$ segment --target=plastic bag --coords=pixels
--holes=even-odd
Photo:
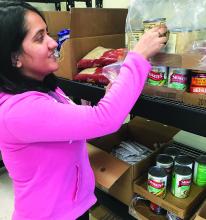
[[[165,52],[170,53],[183,53],[188,52],[195,40],[196,41],[202,40],[205,38],[206,28],[206,0],[131,0],[128,12],[126,24],[126,30],[128,38],[128,47],[130,51],[138,40],[137,31],[145,28],[143,24],[145,20],[152,22],[165,18],[166,20],[166,24],[169,30],[169,37],[168,42],[166,46]],[[133,42],[130,41],[135,41],[135,43]]]
[[[112,83],[114,82],[120,71],[122,63],[124,62],[122,61],[118,62],[117,62],[104,67],[103,67],[102,71],[102,75],[103,75]]]

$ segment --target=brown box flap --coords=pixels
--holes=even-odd
[[[99,187],[105,191],[108,192],[109,190],[116,181],[129,169],[130,165],[127,164],[117,159],[108,153],[90,144],[87,144],[87,150],[88,148],[90,162],[94,172],[97,185]]]
[[[174,135],[178,133],[180,129],[170,126],[165,125],[161,123],[149,120],[147,120],[144,118],[138,117],[133,118],[128,124],[128,127],[130,135],[135,138],[138,142],[146,146],[148,146],[152,149],[154,149],[154,144],[161,144],[166,143],[172,139]]]
[[[127,9],[119,9],[87,8],[72,8],[71,11],[71,26],[70,24],[71,32],[71,38],[88,37],[97,36],[108,35],[117,34],[121,34],[125,33],[125,25],[127,13]],[[97,22],[94,21],[99,21]]]
[[[53,37],[56,37],[58,32],[63,29],[70,29],[70,12],[66,11],[44,11],[42,12],[45,18],[47,23],[48,29],[49,34]]]

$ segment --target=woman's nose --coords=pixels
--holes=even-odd
[[[48,45],[50,49],[54,49],[57,48],[58,44],[57,43],[52,37],[48,36],[49,38],[49,40]]]

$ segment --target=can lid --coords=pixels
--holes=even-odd
[[[199,163],[204,164],[206,164],[206,155],[200,155],[197,159],[196,161]]]
[[[171,31],[169,32],[192,32],[193,30],[189,28],[174,28],[169,30]]]
[[[185,155],[179,155],[175,158],[175,162],[176,162],[181,165],[188,165],[193,163],[193,161],[189,156]]]
[[[170,156],[166,154],[159,154],[157,157],[156,161],[163,164],[172,164],[173,162],[173,158]]]
[[[148,19],[143,21],[143,23],[148,23],[162,21],[166,21],[166,18],[157,18],[153,19]]]
[[[167,175],[166,171],[165,170],[165,169],[155,166],[153,167],[151,167],[148,173],[152,176],[157,177],[166,177]]]
[[[169,147],[165,149],[164,152],[164,153],[172,156],[176,156],[180,154],[180,150],[178,148],[174,147]]]
[[[175,165],[174,170],[175,173],[183,176],[187,176],[192,174],[192,169],[190,167],[186,166]]]

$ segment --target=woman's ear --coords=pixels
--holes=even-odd
[[[15,53],[12,53],[11,57],[12,65],[13,67],[20,68],[22,67],[22,64],[19,58],[19,54]]]

